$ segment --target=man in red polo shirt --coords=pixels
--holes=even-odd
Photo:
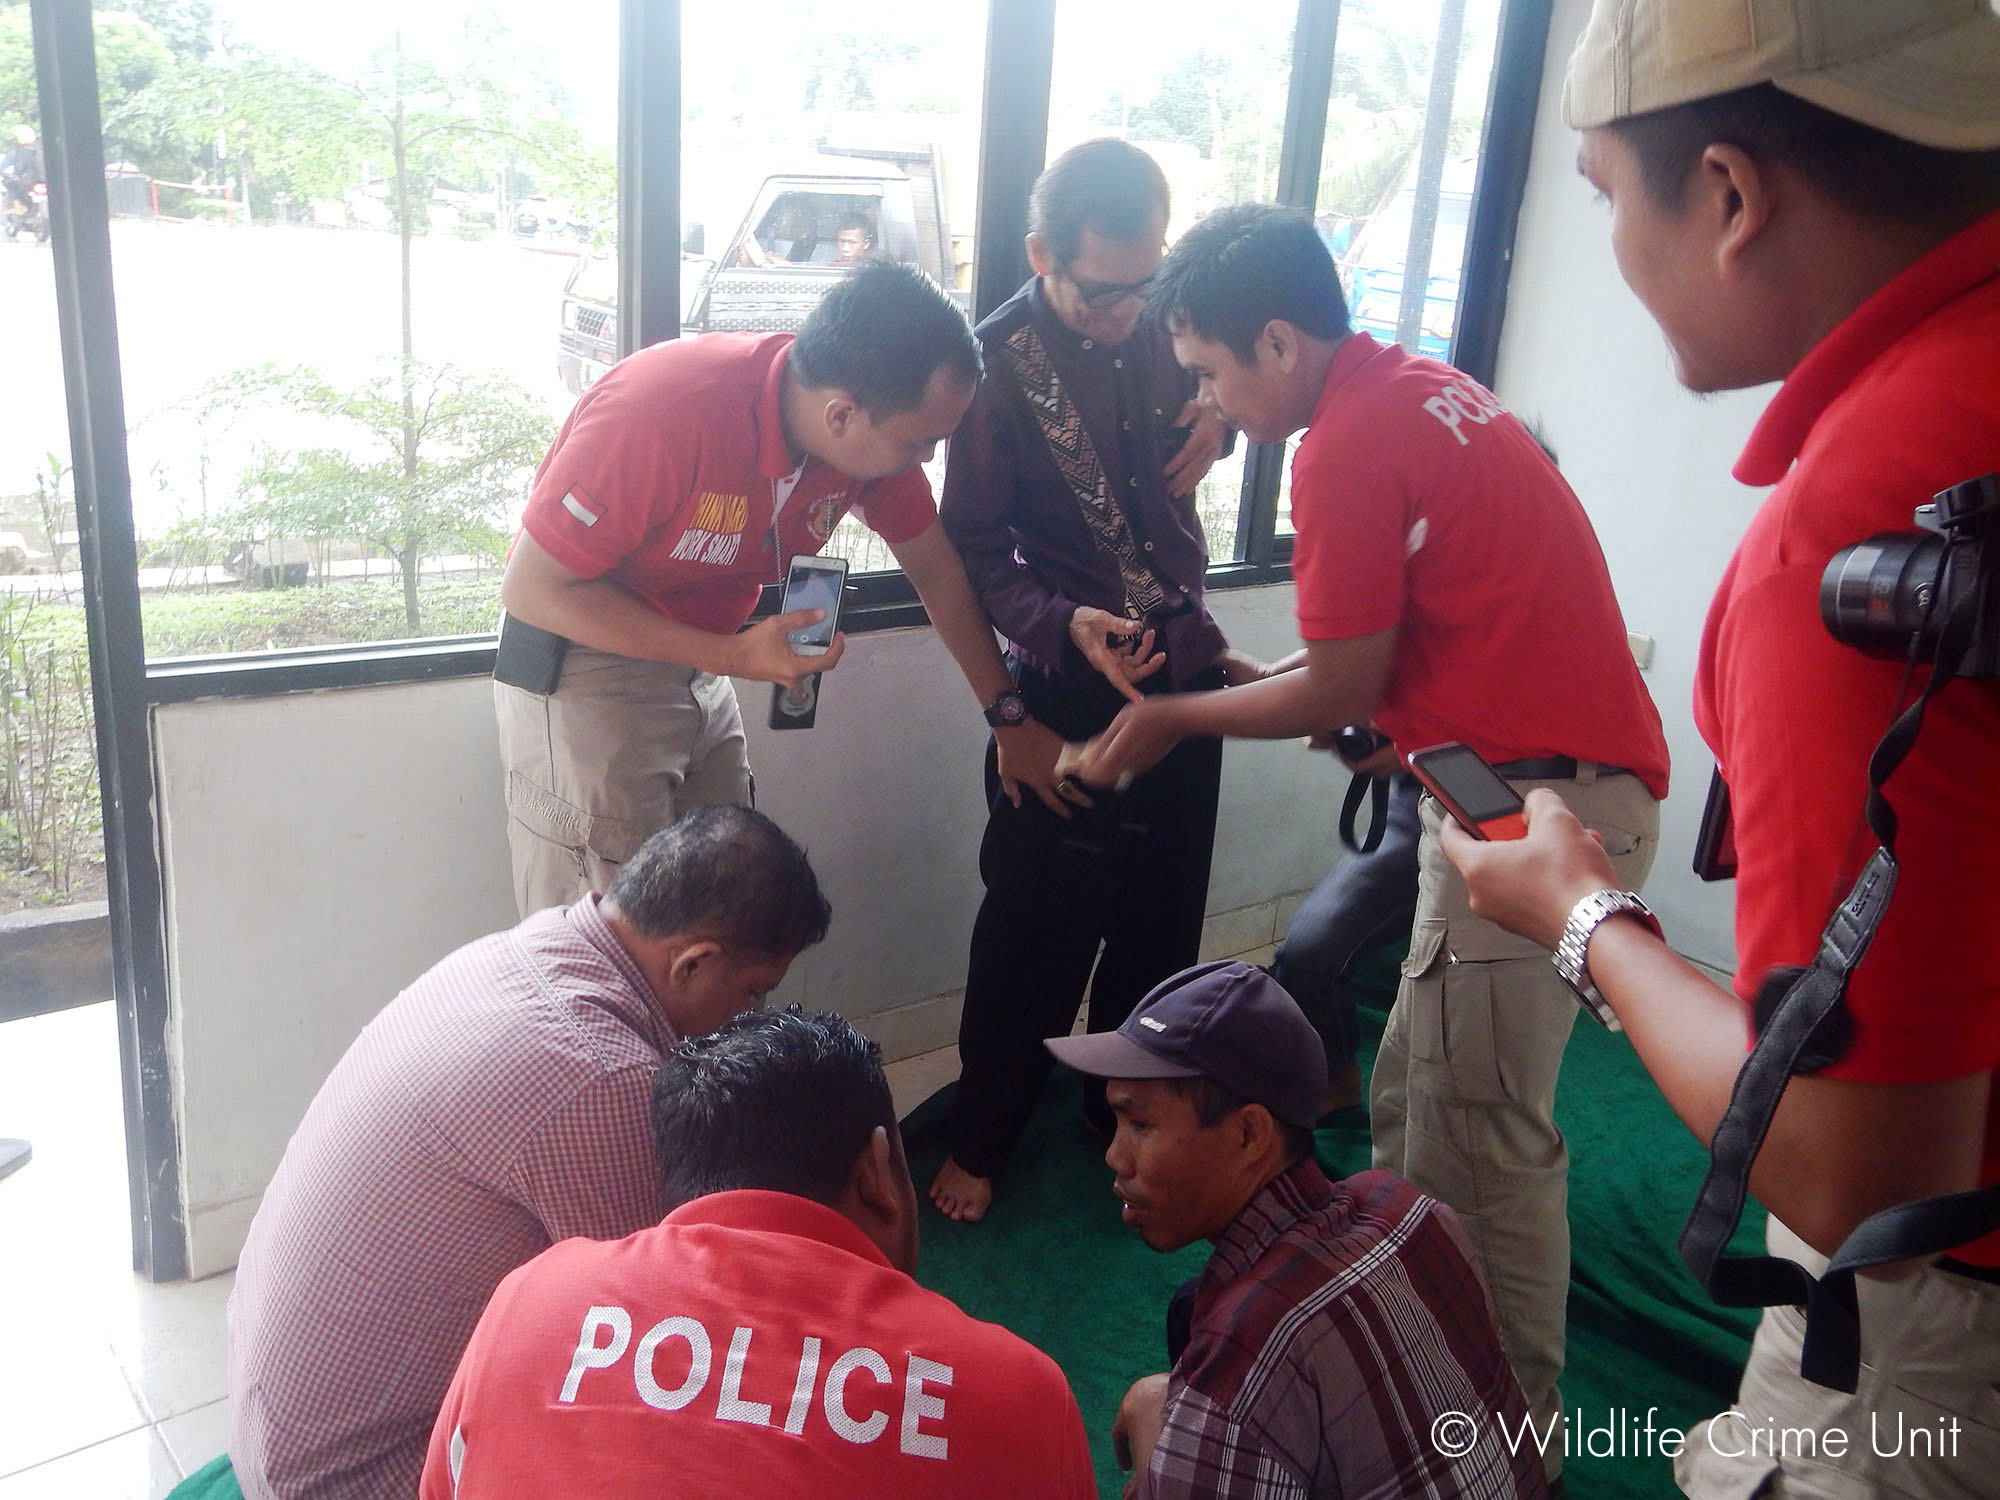
[[[1619,270],[1664,332],[1682,383],[1701,393],[1783,380],[1737,461],[1736,477],[1771,490],[1721,580],[1702,639],[1694,712],[1731,794],[1737,854],[1735,995],[1712,986],[1638,921],[1606,920],[1599,897],[1621,882],[1555,798],[1530,796],[1528,837],[1505,846],[1447,840],[1481,910],[1547,947],[1565,939],[1684,1123],[1711,1141],[1744,1059],[1753,1001],[1774,969],[1805,964],[1873,846],[1860,822],[1872,749],[1911,690],[1901,660],[1873,660],[1835,641],[1820,620],[1819,581],[1834,552],[1878,532],[1910,532],[1913,506],[2000,467],[2000,27],[1985,0],[1812,0],[1761,8],[1754,39],[1743,6],[1725,0],[1600,0],[1570,65],[1564,115],[1583,131],[1578,166],[1608,203]],[[2000,953],[1989,924],[2000,903],[2000,685],[1959,677],[1929,702],[1920,736],[1884,789],[1897,814],[1897,888],[1844,997],[1852,1041],[1833,1065],[1789,1079],[1749,1180],[1769,1212],[1769,1248],[1817,1275],[1858,1224],[1890,1206],[2000,1182]],[[1800,1309],[1766,1309],[1731,1418],[1695,1426],[1676,1473],[1690,1495],[1956,1496],[1991,1492],[2000,1467],[2000,1233],[1885,1279],[1860,1279],[1860,1386],[1849,1395],[1802,1378]],[[1847,1433],[1846,1451],[1754,1444],[1752,1433]]]
[[[1277,442],[1306,427],[1293,467],[1294,569],[1302,652],[1264,682],[1129,705],[1087,756],[1083,774],[1102,783],[1144,768],[1187,735],[1290,737],[1373,720],[1403,754],[1450,740],[1470,744],[1518,785],[1558,784],[1577,800],[1634,886],[1650,866],[1669,763],[1661,723],[1631,656],[1603,557],[1581,505],[1528,430],[1468,375],[1351,330],[1336,270],[1309,217],[1277,206],[1236,205],[1211,214],[1181,239],[1160,270],[1155,289],[1179,358],[1226,417],[1256,441]],[[1569,1268],[1565,1144],[1552,1119],[1556,1078],[1577,1002],[1534,945],[1475,917],[1437,842],[1442,809],[1425,799],[1413,947],[1370,1084],[1376,1166],[1397,1171],[1459,1212],[1488,1274],[1507,1347],[1539,1427],[1557,1418]]]
[[[561,667],[553,683],[516,671],[505,632],[495,686],[517,900],[524,914],[599,890],[646,837],[689,805],[751,802],[752,782],[732,676],[791,685],[838,665],[843,639],[818,657],[795,652],[786,633],[824,618],[819,610],[770,617],[743,631],[763,585],[782,578],[791,555],[818,552],[850,509],[887,541],[997,731],[1002,776],[1011,798],[1027,786],[1054,807],[1056,735],[1023,715],[985,615],[943,530],[921,465],[960,421],[982,370],[978,347],[957,305],[919,270],[887,262],[858,268],[824,297],[797,335],[713,334],[655,345],[620,362],[581,398],[539,470],[502,585],[509,620],[537,628]]]
[[[566,1240],[508,1276],[482,1314],[434,1426],[420,1491],[423,1500],[479,1500],[534,1496],[858,1497],[949,1495],[964,1500],[1088,1500],[1096,1490],[1079,1408],[1053,1360],[1001,1327],[976,1320],[912,1279],[918,1255],[917,1202],[878,1048],[839,1016],[764,1011],[745,1014],[669,1053],[654,1084],[653,1121],[666,1219],[621,1241]]]

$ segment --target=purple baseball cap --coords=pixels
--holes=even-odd
[[[1204,1078],[1245,1101],[1262,1104],[1279,1120],[1310,1129],[1320,1114],[1329,1087],[1324,1048],[1319,1035],[1287,991],[1265,971],[1234,959],[1188,968],[1154,988],[1116,1031],[1047,1039],[1044,1044],[1058,1060],[1086,1074],[1112,1079]]]

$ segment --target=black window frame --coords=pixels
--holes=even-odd
[[[163,889],[154,818],[152,715],[155,707],[199,700],[474,677],[491,673],[495,638],[485,635],[146,661],[118,346],[91,7],[86,0],[29,0],[53,218],[58,303],[87,609],[125,1103],[135,1268],[156,1281],[186,1275],[186,1238],[169,1062],[169,1010]],[[619,305],[638,312],[619,321],[619,355],[680,334],[681,0],[619,0]],[[1029,189],[1044,162],[1058,0],[989,0],[975,238],[974,311],[983,317],[1028,276],[1020,235]],[[1532,142],[1553,0],[1503,0],[1451,358],[1476,379],[1491,384],[1504,315],[1512,250]],[[1298,0],[1279,174],[1278,199],[1311,212],[1314,206],[1338,33],[1340,0]],[[1215,562],[1207,586],[1217,591],[1290,581],[1291,537],[1275,534],[1283,445],[1253,444],[1247,456],[1238,517],[1238,559]],[[900,572],[860,575],[842,625],[855,633],[927,623],[921,604]],[[760,613],[777,608],[775,584],[760,599]]]

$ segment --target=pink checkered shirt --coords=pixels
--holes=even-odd
[[[566,1236],[619,1239],[663,1218],[649,1131],[649,1087],[663,1053],[678,1040],[638,969],[590,899],[461,948],[418,979],[364,1028],[313,1100],[263,1197],[240,1261],[229,1313],[231,1458],[246,1496],[405,1500],[416,1493],[431,1427],[458,1360],[492,1291],[507,1273]]]

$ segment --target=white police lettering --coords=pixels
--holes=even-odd
[[[670,1317],[653,1326],[640,1342],[634,1356],[635,1384],[640,1398],[654,1408],[664,1410],[679,1410],[692,1402],[707,1382],[712,1362],[712,1349],[706,1329],[699,1321],[686,1317]],[[659,1346],[667,1338],[681,1338],[689,1345],[691,1366],[681,1385],[670,1391],[657,1384],[654,1365]]]
[[[866,1445],[882,1439],[896,1418],[898,1449],[911,1457],[943,1461],[948,1455],[946,1396],[956,1376],[952,1366],[911,1353],[906,1355],[900,1413],[892,1409],[897,1381],[887,1357],[867,1346],[850,1349],[823,1365],[824,1343],[818,1336],[802,1337],[795,1357],[769,1351],[772,1335],[739,1325],[730,1330],[716,1385],[715,1420],[803,1435],[812,1419],[816,1395],[829,1430],[851,1444]],[[702,1412],[700,1401],[715,1371],[714,1351],[722,1336],[691,1316],[671,1316],[654,1323],[634,1345],[632,1313],[617,1306],[592,1306],[586,1310],[558,1401],[575,1404],[585,1374],[617,1369],[631,1349],[628,1377],[639,1400],[655,1410]],[[774,1405],[747,1395],[776,1395],[789,1383],[792,1395],[781,1427],[774,1422]],[[681,1369],[679,1351],[662,1349],[670,1340],[686,1345],[686,1374],[669,1388],[660,1382]],[[593,1379],[591,1402],[607,1400],[602,1381],[623,1378],[607,1375]]]
[[[746,1401],[741,1398],[742,1375],[752,1335],[751,1328],[738,1326],[734,1331],[726,1358],[717,1412],[718,1419],[762,1426],[770,1426],[772,1410],[768,1403]]]
[[[926,1382],[949,1388],[954,1373],[951,1367],[912,1355],[907,1366],[900,1446],[902,1452],[913,1456],[945,1460],[948,1452],[948,1441],[943,1435],[920,1432],[919,1423],[926,1419],[942,1419],[945,1409],[944,1398],[925,1393]]]
[[[836,1434],[852,1443],[865,1444],[874,1441],[887,1426],[887,1414],[879,1410],[873,1411],[863,1420],[855,1420],[846,1404],[846,1386],[851,1375],[864,1366],[879,1385],[891,1383],[892,1375],[885,1359],[877,1351],[863,1347],[851,1350],[836,1359],[828,1372],[824,1396],[825,1413],[829,1424]]]
[[[1488,424],[1492,419],[1505,413],[1505,408],[1496,398],[1479,386],[1468,382],[1465,386],[1455,383],[1443,387],[1439,394],[1428,398],[1423,403],[1424,409],[1448,428],[1461,446],[1469,446],[1470,440],[1462,424],[1468,421],[1480,427]]]
[[[585,1315],[579,1340],[568,1375],[558,1398],[562,1403],[573,1403],[584,1370],[608,1368],[622,1356],[630,1341],[631,1321],[629,1312],[617,1306],[592,1306]],[[612,1336],[607,1344],[600,1346],[596,1343],[597,1331],[609,1327]]]

